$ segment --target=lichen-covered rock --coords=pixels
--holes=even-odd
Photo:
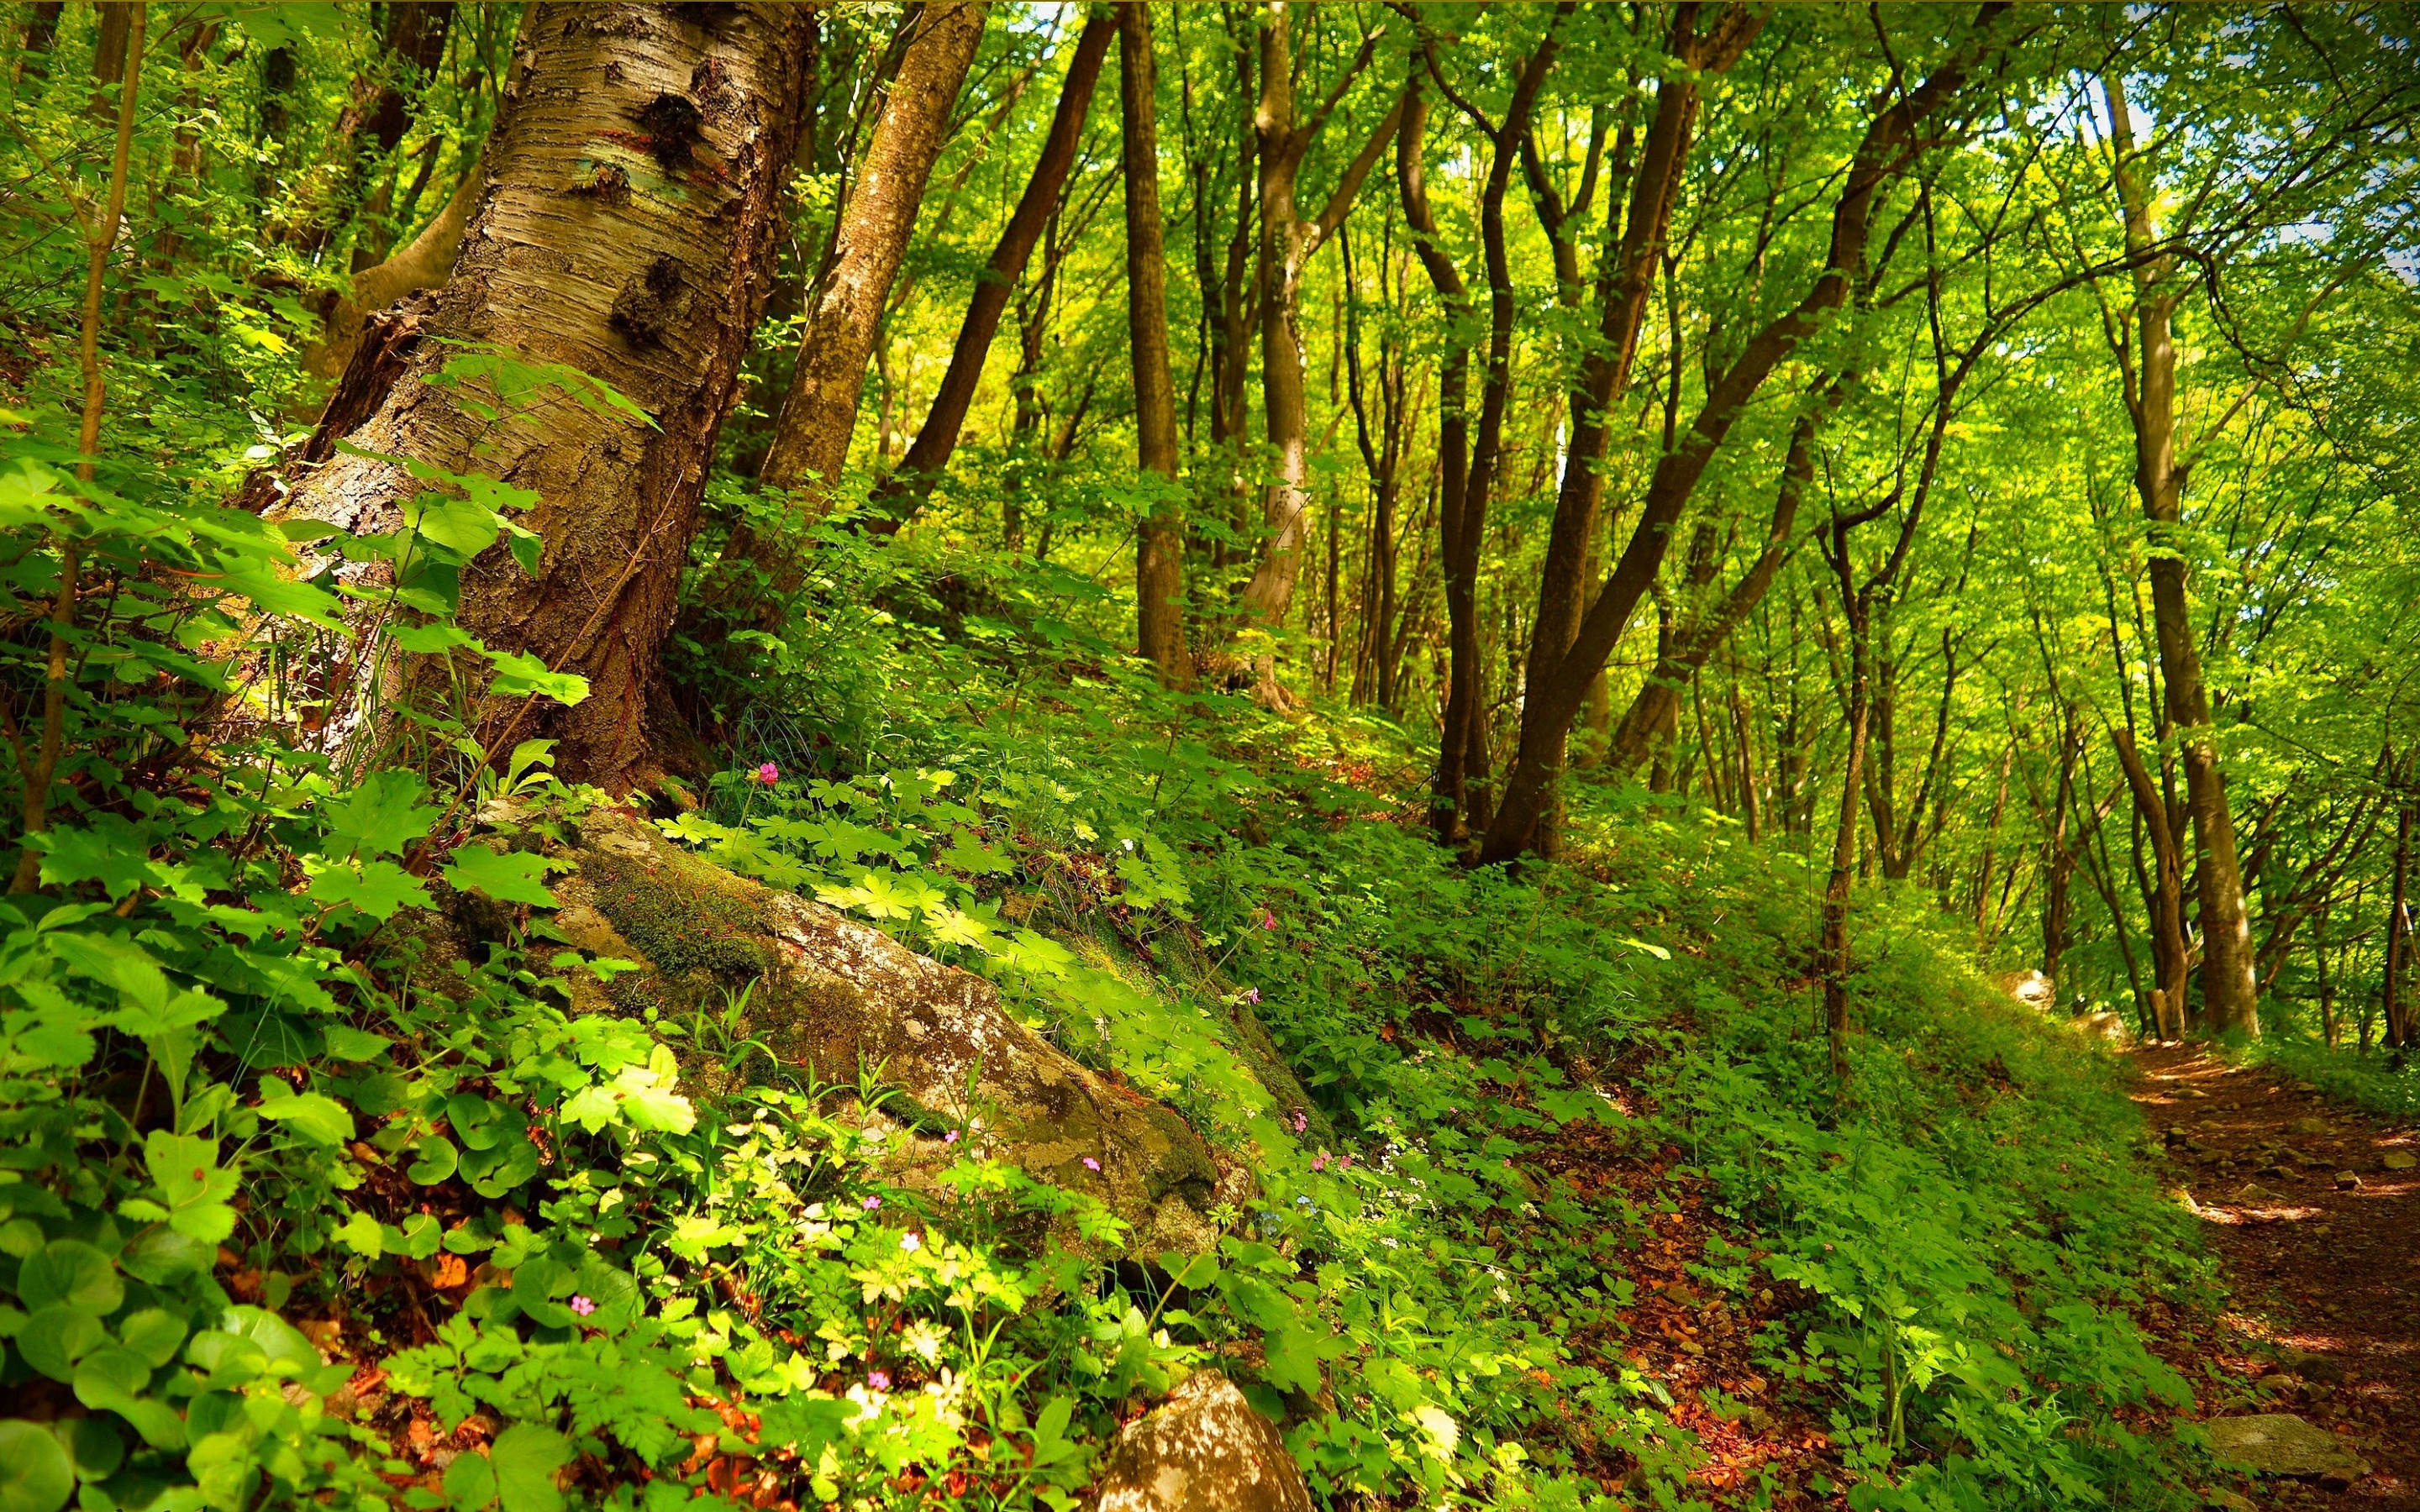
[[[2367,1474],[2370,1468],[2331,1433],[2289,1413],[2267,1413],[2212,1419],[2204,1425],[2216,1458],[2263,1475],[2320,1480],[2343,1485]]]
[[[1199,1253],[1217,1240],[1207,1218],[1221,1175],[1209,1149],[1175,1111],[1090,1072],[1005,1012],[990,981],[935,961],[824,905],[742,877],[682,849],[642,820],[594,810],[561,828],[560,855],[577,869],[554,881],[557,931],[582,949],[643,964],[604,987],[582,988],[588,1010],[632,1011],[651,1007],[686,1023],[701,1009],[717,1017],[744,991],[750,994],[733,1041],[758,1040],[785,1065],[850,1086],[866,1067],[900,1095],[886,1106],[908,1125],[905,1180],[956,1155],[941,1139],[946,1129],[970,1128],[976,1142],[1058,1186],[1093,1192],[1132,1226],[1135,1251]],[[702,1084],[737,1079],[731,1069],[700,1059],[686,1070]]]
[[[1103,1479],[1097,1512],[1313,1512],[1308,1486],[1275,1426],[1258,1413],[1226,1378],[1215,1371],[1201,1371],[1180,1383],[1161,1406],[1124,1428]]]

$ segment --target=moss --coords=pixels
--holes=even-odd
[[[593,888],[596,907],[665,980],[701,973],[736,987],[765,974],[773,963],[763,889],[706,861],[668,847],[659,852],[660,861],[642,862],[597,846],[582,853],[581,865]]]

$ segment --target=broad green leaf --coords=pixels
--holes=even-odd
[[[262,1118],[287,1124],[308,1142],[333,1148],[354,1136],[355,1129],[352,1113],[332,1099],[319,1093],[301,1093],[265,1101],[255,1109]]]
[[[388,1038],[345,1025],[337,1024],[324,1026],[322,1030],[329,1056],[338,1059],[356,1062],[374,1059],[387,1049],[392,1042]]]
[[[554,1472],[571,1462],[571,1443],[553,1429],[533,1423],[517,1423],[498,1435],[487,1453],[489,1466],[496,1471],[496,1500],[504,1504],[504,1512],[561,1512],[565,1495],[554,1488]]]
[[[458,848],[442,873],[447,883],[460,890],[480,892],[496,902],[554,907],[558,900],[543,884],[550,872],[568,869],[569,863],[524,852],[502,854],[473,842]]]
[[[94,1245],[72,1240],[55,1240],[23,1260],[15,1283],[20,1304],[31,1312],[60,1305],[102,1318],[116,1311],[125,1299],[124,1286],[111,1258]]]
[[[315,901],[333,906],[349,905],[366,916],[382,922],[406,908],[427,908],[433,906],[424,882],[392,861],[370,859],[355,864],[341,859],[325,863],[315,872],[306,894]]]
[[[330,1237],[336,1242],[357,1254],[368,1258],[377,1258],[384,1252],[381,1226],[366,1212],[355,1211],[340,1225],[331,1231]]]
[[[425,838],[441,810],[421,802],[428,792],[418,773],[398,767],[377,771],[349,793],[323,800],[319,810],[332,833],[374,855],[399,853],[412,841]]]
[[[510,653],[487,650],[483,653],[497,670],[489,690],[495,697],[510,698],[535,695],[548,697],[567,706],[584,702],[591,688],[587,679],[578,674],[552,671],[537,656],[524,653]]]
[[[229,1201],[237,1190],[239,1172],[219,1166],[217,1141],[198,1135],[180,1135],[156,1130],[147,1136],[144,1158],[153,1180],[166,1197],[170,1226],[178,1233],[214,1245],[231,1234],[235,1216]]]
[[[21,1419],[0,1420],[0,1512],[59,1512],[73,1492],[75,1485],[74,1466],[66,1446],[45,1427]]]
[[[77,1361],[108,1342],[108,1334],[101,1319],[90,1312],[63,1305],[51,1305],[35,1310],[19,1327],[10,1343],[26,1363],[44,1375],[63,1383],[71,1381]]]
[[[441,1135],[431,1134],[424,1137],[413,1146],[419,1156],[406,1170],[407,1178],[418,1184],[434,1185],[448,1180],[456,1171],[458,1162],[458,1150],[452,1142]]]

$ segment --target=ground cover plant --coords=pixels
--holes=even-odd
[[[2120,1040],[2194,1040],[2389,1119],[2411,1113],[2412,114],[2409,19],[2396,8],[1044,6],[16,5],[0,8],[0,738],[10,887],[0,898],[0,1511],[1150,1506],[1152,1429],[1231,1383],[1257,1475],[1336,1508],[2191,1508],[2252,1489],[2223,1424],[2285,1390],[2187,1186]]]

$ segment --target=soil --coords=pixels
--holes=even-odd
[[[2420,1156],[2420,1134],[2366,1118],[2271,1071],[2231,1065],[2189,1046],[2145,1046],[2133,1053],[2142,1074],[2133,1093],[2165,1149],[2172,1187],[2201,1224],[2205,1243],[2222,1266],[2232,1302],[2203,1343],[2226,1379],[2203,1378],[2205,1415],[2287,1412],[2335,1433],[2373,1470],[2341,1490],[2291,1481],[2232,1481],[2224,1486],[2259,1508],[2338,1507],[2347,1512],[2420,1512],[2420,1168],[2389,1169],[2389,1155]]]

